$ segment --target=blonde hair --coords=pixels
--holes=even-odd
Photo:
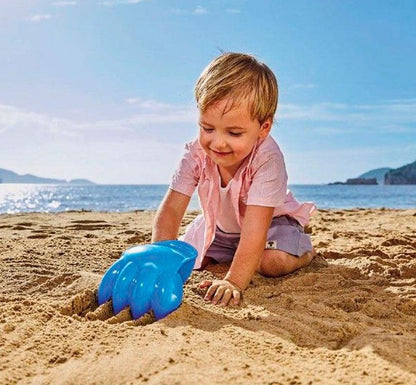
[[[268,66],[261,62],[251,55],[231,52],[222,54],[211,62],[203,71],[197,81],[195,88],[195,96],[199,110],[204,113],[207,108],[226,97],[230,97],[232,102],[228,109],[229,110],[244,101],[248,100],[250,108],[250,114],[253,120],[257,119],[262,125],[269,117],[273,122],[273,118],[276,111],[278,99],[278,84],[275,76]]]

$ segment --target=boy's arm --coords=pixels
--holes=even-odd
[[[205,296],[205,300],[211,300],[215,304],[221,302],[221,304],[227,305],[231,298],[234,304],[238,304],[240,298],[240,294],[236,287],[240,290],[246,289],[249,284],[252,277],[256,271],[264,251],[267,234],[273,215],[274,208],[261,206],[248,205],[246,209],[242,225],[241,232],[240,241],[229,270],[223,280],[212,281],[206,281],[201,284],[201,288],[210,286]]]
[[[268,231],[272,220],[274,209],[273,207],[269,207],[249,205],[246,210],[242,225],[239,244],[229,270],[224,278],[237,285],[242,290],[247,288],[251,279],[256,271],[264,251]]]
[[[177,238],[181,222],[191,198],[191,197],[173,190],[169,189],[158,209],[153,223],[152,234],[152,242],[155,242],[165,240],[173,240]]]

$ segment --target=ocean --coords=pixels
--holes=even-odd
[[[138,210],[156,210],[167,190],[168,185],[49,185],[27,184],[7,184],[0,184],[0,213],[47,212],[59,212],[73,210],[124,212]],[[369,186],[359,185],[292,185],[288,187],[299,201],[313,201],[321,209],[375,208],[379,207],[403,209],[408,208],[416,208],[416,185],[373,185]],[[192,210],[199,209],[198,200],[195,193],[188,208]]]

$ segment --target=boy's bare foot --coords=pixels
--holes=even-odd
[[[310,264],[310,266],[322,268],[323,267],[327,267],[329,264],[325,258],[320,254],[315,253],[315,254]]]

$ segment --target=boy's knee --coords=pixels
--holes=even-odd
[[[259,265],[258,270],[259,273],[267,277],[276,277],[282,275],[287,274],[286,271],[290,264],[291,264],[289,259],[290,255],[282,251],[275,251],[273,252],[264,252]]]
[[[277,251],[269,252],[265,251],[263,255],[258,267],[258,272],[263,275],[267,277],[277,277],[283,275],[288,274],[302,267],[309,265],[312,260],[314,256],[314,252],[309,252],[302,255],[301,257],[297,257],[282,251]]]

